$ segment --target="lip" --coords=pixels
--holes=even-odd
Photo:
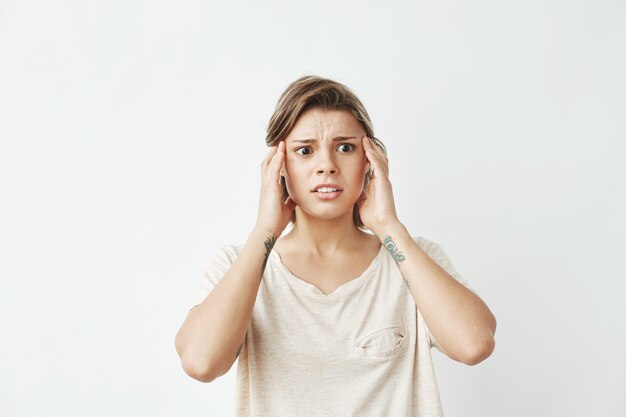
[[[337,190],[337,192],[343,191],[343,188],[337,184],[331,183],[325,183],[323,184],[319,184],[314,187],[311,191],[312,192],[317,192],[318,189],[323,187],[332,188]],[[335,194],[333,193],[328,193],[331,194]]]
[[[342,192],[340,189],[339,191],[322,193],[318,192],[313,192],[314,195],[321,200],[325,200],[325,201],[337,199],[341,194]]]

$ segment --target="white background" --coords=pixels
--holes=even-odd
[[[368,108],[377,135],[387,144],[398,215],[411,232],[440,243],[455,265],[493,310],[498,320],[496,352],[475,368],[456,363],[433,351],[446,416],[622,416],[626,414],[626,324],[625,289],[626,225],[626,4],[623,0],[579,1],[530,0],[521,1],[313,2],[33,1],[0,1],[0,416],[226,416],[232,413],[235,369],[209,385],[194,381],[182,372],[173,339],[187,312],[206,258],[223,243],[243,243],[256,220],[261,161],[265,155],[265,128],[280,94],[290,82],[307,73],[333,78],[351,87]]]

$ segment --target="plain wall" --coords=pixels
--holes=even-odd
[[[398,216],[412,233],[438,242],[499,319],[495,353],[475,368],[458,364],[433,351],[446,416],[626,416],[625,308],[626,206],[626,3],[622,1],[544,1],[293,2],[119,1],[0,1],[0,416],[228,416],[233,410],[235,369],[207,386],[185,375],[174,348],[174,336],[185,318],[208,256],[223,243],[243,243],[255,223],[266,125],[280,94],[290,82],[307,73],[330,77],[350,86],[368,108],[377,135],[387,144]]]

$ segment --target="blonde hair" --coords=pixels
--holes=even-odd
[[[285,139],[292,130],[301,114],[312,108],[320,108],[332,110],[346,110],[351,112],[362,126],[368,136],[386,153],[386,149],[382,142],[374,137],[373,125],[364,106],[354,93],[346,86],[338,82],[316,76],[304,76],[291,83],[282,94],[270,119],[267,129],[266,144],[272,146]],[[356,202],[353,208],[353,219],[356,226],[360,228],[365,228],[360,217]],[[287,198],[288,194],[284,178],[281,178],[283,201]],[[364,184],[364,191],[368,187],[371,176],[371,167],[366,174]],[[291,218],[291,222],[295,222],[295,210]]]

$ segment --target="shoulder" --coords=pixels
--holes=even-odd
[[[194,306],[200,304],[215,287],[230,268],[241,251],[244,245],[239,245],[225,244],[213,251],[205,262],[202,271],[200,285],[197,290],[192,301]]]
[[[420,248],[433,260],[449,274],[458,281],[473,291],[473,289],[469,287],[467,280],[457,271],[448,255],[441,246],[437,243],[421,236],[415,236],[413,238]]]
[[[225,244],[221,246],[216,250],[216,253],[222,253],[227,255],[236,257],[240,254],[244,246],[243,244]]]
[[[233,263],[242,251],[244,244],[237,245],[233,244],[224,244],[212,252],[208,259],[206,263],[205,262],[206,267],[217,264],[227,264],[229,265]]]
[[[420,248],[425,252],[430,255],[436,254],[442,250],[440,245],[437,243],[422,236],[412,236],[414,240]]]

